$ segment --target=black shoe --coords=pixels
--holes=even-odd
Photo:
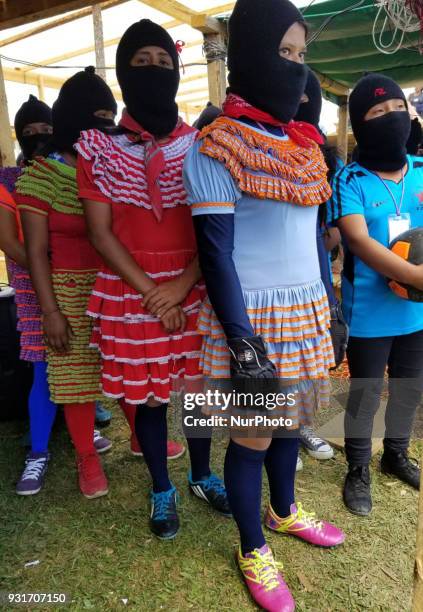
[[[396,476],[400,480],[408,484],[418,490],[420,489],[420,470],[417,464],[408,458],[407,451],[401,451],[397,452],[385,449],[381,459],[381,469],[382,473]]]
[[[352,513],[361,516],[365,516],[369,515],[372,509],[372,503],[370,487],[370,474],[368,465],[351,465],[345,479],[343,494],[343,499],[346,506]]]
[[[152,532],[160,539],[165,540],[175,538],[179,529],[179,520],[176,509],[177,499],[177,490],[173,487],[168,491],[157,493],[151,492],[151,510],[150,527]]]
[[[212,473],[208,476],[198,481],[193,481],[191,473],[190,472],[188,479],[191,492],[201,499],[209,503],[212,508],[221,514],[227,517],[231,517],[232,515],[227,497],[226,490],[222,481],[219,477]]]

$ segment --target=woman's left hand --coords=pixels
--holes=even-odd
[[[182,303],[186,297],[190,289],[184,281],[181,278],[165,282],[153,288],[144,295],[143,302],[143,306],[153,314],[160,317],[173,307]]]

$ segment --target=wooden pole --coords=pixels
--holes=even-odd
[[[342,157],[345,163],[348,155],[348,96],[342,96],[339,98],[338,121],[337,146]]]
[[[97,74],[101,77],[107,82],[107,78],[105,66],[106,66],[104,45],[103,26],[101,10],[101,5],[94,5],[92,8],[93,23],[94,31],[95,55],[96,59]]]
[[[9,166],[15,166],[16,164],[12,134],[10,126],[6,91],[2,66],[0,58],[0,163],[2,167]]]
[[[209,52],[210,48],[224,47],[225,41],[224,37],[222,33],[205,33],[204,38],[207,61],[208,84],[209,92],[209,99],[212,104],[218,107],[221,107],[226,95],[226,66],[225,59],[212,59],[214,54]]]
[[[423,468],[421,474],[420,496],[417,532],[416,558],[415,569],[415,579],[413,603],[413,612],[423,612]],[[423,452],[422,454],[421,466],[423,467]]]
[[[45,102],[45,90],[44,79],[43,75],[39,75],[38,78],[38,96],[41,101]]]

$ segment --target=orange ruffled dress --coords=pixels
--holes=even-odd
[[[327,201],[332,193],[326,179],[326,167],[319,146],[310,140],[310,148],[301,147],[285,136],[275,136],[237,120],[221,117],[202,132],[200,140],[187,155],[184,171],[185,183],[193,216],[207,214],[231,214],[235,216],[233,258],[243,292],[246,310],[255,333],[264,337],[269,357],[275,364],[279,377],[288,381],[300,379],[298,400],[294,407],[287,407],[285,417],[291,419],[295,426],[309,423],[316,409],[329,398],[328,369],[334,365],[333,351],[330,333],[330,314],[325,288],[320,276],[316,239],[318,204]],[[206,298],[199,316],[199,330],[203,336],[201,365],[205,376],[210,379],[223,379],[229,376],[229,354],[224,333],[210,302]]]

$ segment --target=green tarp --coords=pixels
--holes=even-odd
[[[377,50],[373,41],[372,30],[377,12],[376,3],[371,0],[365,0],[360,7],[333,19],[315,42],[310,45],[307,58],[307,62],[311,67],[335,81],[351,88],[366,71],[378,71],[390,76],[404,86],[410,86],[423,82],[423,56],[419,52],[418,45],[420,38],[420,32],[406,34],[404,43],[408,48],[404,48],[392,55],[386,55]],[[326,19],[349,6],[355,5],[358,0],[326,0],[328,1],[313,5],[304,13],[312,33],[317,31]],[[388,31],[386,37],[386,45],[393,35]],[[379,31],[384,20],[379,20]]]

